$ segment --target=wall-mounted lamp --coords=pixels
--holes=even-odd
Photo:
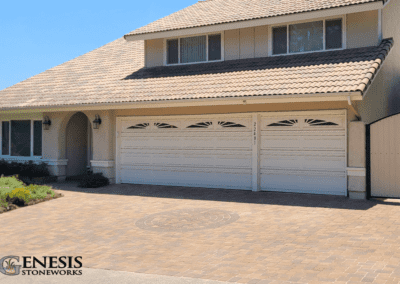
[[[44,120],[42,123],[44,128],[44,130],[49,130],[49,129],[51,125],[51,121],[48,116],[46,116],[45,115]]]
[[[98,129],[101,123],[101,119],[99,115],[97,115],[96,113],[95,118],[93,122],[93,129]]]

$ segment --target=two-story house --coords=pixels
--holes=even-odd
[[[400,110],[400,50],[393,44],[400,36],[400,0],[314,0],[206,0],[198,3],[133,31],[122,38],[1,91],[0,115],[1,139],[0,158],[15,160],[42,160],[47,162],[53,174],[61,179],[85,173],[87,165],[118,183],[152,184],[342,195],[357,198],[365,198],[365,124]]]

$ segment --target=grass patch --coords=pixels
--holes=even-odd
[[[10,205],[15,205],[22,206],[31,205],[37,202],[61,196],[61,195],[56,196],[56,193],[49,186],[39,185],[32,184],[27,186],[20,180],[17,177],[14,176],[10,177],[0,177],[0,212],[5,211],[10,208]]]

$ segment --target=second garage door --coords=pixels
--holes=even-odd
[[[261,134],[260,157],[260,186],[262,190],[292,192],[340,195],[347,195],[346,158],[346,111],[316,112],[267,114],[262,115],[260,121]]]

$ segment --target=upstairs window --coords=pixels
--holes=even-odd
[[[340,18],[331,20],[331,19],[287,25],[275,27],[272,28],[272,55],[312,52],[317,51],[339,49],[343,48],[343,19]]]
[[[222,60],[222,41],[221,34],[212,34],[208,35],[204,35],[174,39],[167,40],[166,49],[166,58],[167,64],[185,64],[206,62]]]

